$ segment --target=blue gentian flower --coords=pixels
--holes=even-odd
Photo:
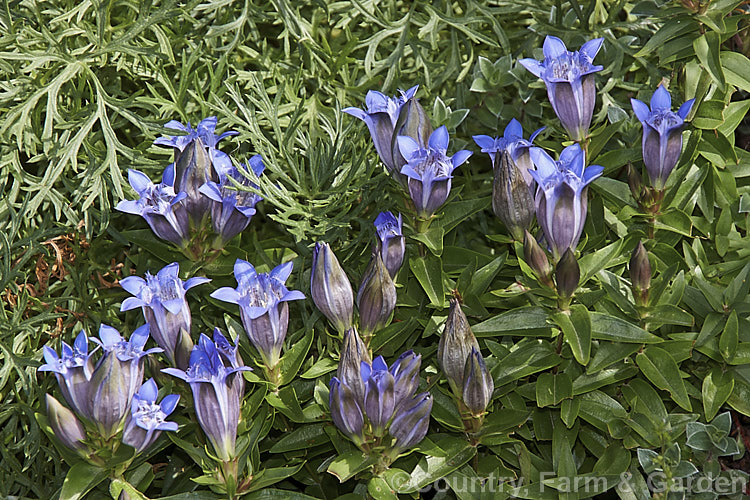
[[[563,41],[553,36],[546,36],[543,46],[544,59],[540,61],[532,59],[523,59],[519,61],[526,69],[545,82],[550,102],[561,123],[573,140],[580,141],[587,137],[593,113],[596,97],[594,73],[602,70],[603,66],[593,65],[593,60],[601,47],[604,38],[593,39],[585,43],[579,51],[573,52],[568,51]]]
[[[366,98],[366,110],[353,107],[344,108],[342,111],[362,120],[367,125],[377,152],[381,160],[392,175],[398,175],[400,167],[399,163],[400,157],[393,157],[399,151],[394,149],[396,130],[402,110],[407,103],[415,101],[414,97],[418,89],[417,85],[404,92],[399,90],[400,96],[389,97],[378,91],[368,91]],[[423,143],[426,137],[414,137],[419,143]],[[424,129],[424,124],[419,128]]]
[[[429,218],[447,200],[451,187],[452,172],[473,154],[467,150],[460,150],[451,157],[447,156],[447,150],[449,139],[447,128],[443,126],[434,131],[429,138],[427,148],[423,148],[411,137],[401,136],[397,138],[401,153],[407,162],[402,168],[401,173],[407,176],[410,195],[417,211],[417,215],[422,218]]]
[[[174,168],[171,164],[164,172],[162,184],[153,184],[148,176],[139,171],[131,169],[128,172],[129,183],[139,196],[139,200],[121,200],[115,208],[123,212],[142,216],[159,238],[169,241],[180,247],[185,247],[189,238],[189,218],[185,206],[181,203],[187,195],[183,192],[176,193],[174,189]]]
[[[57,381],[64,398],[76,414],[85,419],[90,419],[90,403],[88,391],[89,385],[94,369],[94,363],[92,356],[96,349],[90,352],[88,348],[88,337],[83,329],[76,338],[72,347],[63,341],[60,357],[54,349],[46,345],[43,348],[43,353],[46,363],[39,367],[37,371],[47,371],[55,373]]]
[[[108,439],[120,431],[129,411],[133,397],[142,383],[144,371],[144,357],[152,353],[161,352],[162,348],[143,349],[149,336],[149,326],[146,324],[136,329],[126,341],[115,328],[102,324],[99,331],[100,340],[91,339],[102,347],[104,354],[97,364],[88,386],[88,395],[91,407],[90,412],[91,418],[103,439]]]
[[[214,132],[217,122],[216,117],[211,117],[201,121],[195,131],[188,122],[187,127],[176,121],[170,121],[164,126],[187,132],[186,136],[170,136],[157,139],[153,144],[173,147],[175,155],[175,182],[174,187],[176,192],[186,192],[185,206],[195,227],[202,227],[209,212],[211,201],[200,192],[200,188],[208,181],[216,181],[232,167],[231,160],[227,154],[217,149],[218,142],[226,136],[237,134],[231,131],[217,136]]]
[[[218,143],[223,139],[229,136],[238,135],[237,131],[227,131],[219,135],[215,134],[217,122],[217,117],[214,116],[202,119],[194,130],[189,121],[186,126],[175,120],[171,120],[164,125],[165,128],[179,130],[186,132],[186,135],[160,137],[155,140],[153,144],[175,148],[176,157],[183,152],[188,145],[198,139],[200,139],[202,145],[208,149],[211,162],[216,170],[217,174],[232,166],[231,160],[227,154],[217,149]]]
[[[390,212],[381,212],[374,222],[378,239],[377,244],[377,251],[380,255],[391,277],[394,278],[402,265],[405,253],[405,239],[402,232],[402,217],[400,213],[397,218]]]
[[[190,309],[185,296],[186,291],[195,286],[211,281],[204,277],[194,277],[183,282],[179,277],[179,264],[175,262],[166,266],[153,275],[147,272],[144,279],[137,276],[131,276],[120,280],[121,287],[134,296],[124,300],[121,306],[121,312],[140,307],[150,328],[150,333],[159,347],[163,349],[170,363],[182,369],[186,369],[193,344],[190,335],[192,322]]]
[[[384,453],[391,457],[419,443],[426,436],[432,399],[428,392],[414,395],[418,385],[421,356],[407,350],[389,369],[382,356],[375,358],[371,364],[363,360],[360,365],[361,380],[364,387],[364,393],[360,394],[345,381],[337,377],[333,377],[330,384],[330,407],[334,424],[359,447],[366,451],[369,442],[391,436],[391,441],[382,441],[387,447]]]
[[[223,461],[228,462],[234,458],[236,437],[244,386],[244,380],[239,372],[251,369],[242,365],[233,366],[226,358],[226,353],[231,352],[235,361],[241,362],[234,346],[216,329],[214,333],[214,342],[202,333],[197,346],[193,349],[187,371],[167,367],[163,372],[182,379],[190,385],[194,401],[194,406],[200,425],[218,457]],[[221,350],[216,345],[223,346]]]
[[[473,136],[475,143],[481,148],[481,152],[489,154],[493,167],[498,165],[498,155],[504,151],[508,152],[527,185],[532,186],[534,181],[528,171],[534,168],[528,153],[534,139],[547,127],[542,127],[532,133],[528,140],[524,139],[524,135],[521,123],[514,118],[508,124],[504,130],[503,136],[495,138],[485,135],[481,135]]]
[[[256,212],[255,205],[262,200],[261,196],[252,192],[234,189],[233,181],[257,189],[258,185],[254,183],[242,174],[233,164],[220,175],[219,183],[209,181],[200,188],[200,192],[212,200],[211,215],[214,231],[218,236],[217,246],[221,247],[245,229]],[[263,173],[265,166],[260,155],[255,155],[249,161],[248,166],[258,178]]]
[[[284,284],[291,273],[293,265],[291,261],[276,267],[269,273],[257,273],[252,265],[244,260],[238,259],[234,267],[234,275],[238,284],[237,288],[223,287],[213,292],[210,297],[239,305],[241,318],[247,335],[260,354],[266,367],[270,369],[277,365],[288,327],[288,301],[304,299],[302,292],[288,290]]]
[[[139,452],[143,451],[156,441],[162,431],[175,431],[179,428],[176,422],[167,422],[166,418],[174,411],[180,398],[178,394],[171,394],[164,397],[160,403],[156,402],[158,394],[158,388],[155,381],[151,378],[141,386],[138,392],[134,395],[131,406],[131,412],[124,429],[122,438],[124,443],[134,448]]]
[[[603,167],[596,165],[585,168],[585,153],[577,143],[565,148],[560,155],[559,161],[555,161],[541,148],[533,147],[529,153],[537,169],[530,172],[538,184],[538,188],[535,201],[537,217],[556,263],[561,257],[567,249],[575,250],[582,232],[587,213],[587,186],[594,180],[603,174]]]
[[[312,255],[311,288],[312,299],[316,306],[326,317],[340,334],[352,327],[353,317],[353,291],[347,275],[341,266],[334,252],[326,242],[317,242],[314,247]]]
[[[685,119],[693,106],[695,99],[691,99],[682,104],[676,113],[671,110],[671,95],[661,84],[654,93],[650,101],[651,109],[642,101],[635,99],[631,99],[632,108],[643,127],[642,149],[645,166],[652,185],[657,190],[663,189],[671,172],[678,162],[682,148],[682,132],[685,126]]]

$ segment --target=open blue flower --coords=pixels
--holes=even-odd
[[[508,152],[526,182],[529,186],[533,186],[533,179],[528,172],[533,169],[533,165],[528,154],[529,148],[533,146],[533,140],[547,127],[543,127],[533,132],[528,140],[524,139],[524,135],[521,123],[513,117],[504,130],[503,136],[495,138],[485,135],[481,135],[473,136],[475,143],[481,148],[481,152],[489,154],[493,167],[497,165],[496,160],[496,156],[504,151]]]
[[[295,290],[291,291],[286,288],[285,283],[291,273],[293,266],[291,261],[278,266],[269,273],[257,273],[254,267],[248,262],[238,259],[234,267],[234,275],[238,284],[237,288],[223,287],[213,292],[210,297],[239,305],[242,322],[249,339],[259,352],[267,368],[274,368],[278,362],[288,326],[288,301],[305,299],[304,293]]]
[[[133,398],[131,406],[131,412],[123,432],[123,442],[134,448],[139,452],[143,451],[156,441],[162,431],[177,431],[178,423],[166,421],[167,417],[174,411],[180,398],[178,394],[171,394],[164,397],[160,403],[155,402],[158,396],[158,388],[155,381],[151,378],[143,384]]]
[[[187,195],[183,192],[176,193],[174,189],[174,168],[172,164],[164,171],[162,184],[154,184],[148,176],[139,171],[131,169],[128,172],[129,183],[139,196],[138,200],[121,200],[115,208],[123,212],[142,216],[158,237],[171,242],[180,247],[185,247],[189,237],[189,218],[186,210],[182,202]]]
[[[533,147],[530,152],[531,158],[537,169],[530,172],[538,184],[537,194],[535,200],[537,219],[542,228],[556,263],[567,249],[575,250],[581,235],[587,214],[587,185],[603,174],[603,167],[596,165],[585,168],[585,153],[577,143],[565,148],[560,155],[559,161],[555,161],[541,148]]]
[[[102,347],[104,354],[97,364],[88,386],[88,395],[91,407],[90,411],[91,419],[95,424],[101,436],[107,439],[119,432],[129,411],[133,397],[142,383],[144,371],[144,357],[151,353],[162,352],[161,348],[144,349],[149,333],[149,327],[147,323],[135,330],[131,335],[129,340],[125,340],[115,328],[102,324],[99,331],[99,339],[91,339]]]
[[[443,126],[434,131],[429,138],[427,148],[423,148],[413,138],[406,136],[399,136],[398,141],[400,152],[407,162],[401,169],[401,173],[407,176],[409,192],[419,217],[428,218],[446,201],[450,192],[453,171],[470,157],[472,153],[467,150],[460,150],[452,156],[447,156],[447,150],[449,139],[447,128]]]
[[[573,140],[580,141],[587,137],[593,113],[596,97],[596,91],[593,73],[601,71],[604,67],[593,64],[593,60],[601,47],[604,38],[593,39],[587,42],[576,52],[568,51],[563,41],[553,36],[546,36],[543,46],[544,59],[540,61],[532,59],[523,59],[519,61],[526,69],[544,81],[550,102],[561,123]]]
[[[188,145],[198,139],[200,139],[202,145],[208,149],[211,162],[216,170],[217,174],[232,166],[229,156],[225,153],[217,149],[218,143],[223,139],[229,136],[238,135],[237,131],[226,131],[219,135],[214,134],[217,124],[217,117],[214,116],[202,119],[194,130],[189,122],[185,125],[178,121],[172,120],[166,123],[164,127],[170,129],[181,130],[187,134],[183,135],[160,137],[155,140],[153,144],[175,148],[177,154],[183,152]]]
[[[643,127],[642,149],[644,164],[653,187],[659,190],[663,189],[671,172],[678,162],[682,148],[682,132],[685,126],[685,119],[693,106],[695,99],[691,99],[682,104],[676,113],[671,110],[671,95],[661,84],[654,93],[650,101],[651,109],[642,101],[635,99],[631,99],[632,108]]]
[[[221,247],[247,227],[252,217],[256,212],[255,205],[262,200],[261,196],[253,192],[237,190],[234,185],[234,181],[240,185],[257,189],[258,185],[253,182],[232,165],[221,174],[219,183],[209,181],[200,187],[200,192],[212,200],[211,214],[214,231],[219,236],[218,246]],[[263,173],[265,166],[260,155],[255,155],[249,161],[248,166],[253,172],[257,178]]]
[[[135,276],[131,276],[120,280],[120,286],[134,296],[124,300],[121,306],[121,312],[140,307],[149,326],[151,335],[164,352],[171,364],[183,369],[187,368],[188,359],[193,346],[190,335],[192,322],[190,309],[185,295],[186,291],[195,286],[211,281],[204,277],[193,277],[183,282],[179,276],[179,264],[175,262],[166,266],[153,275],[146,271],[145,279]]]
[[[239,420],[240,408],[244,387],[244,380],[239,372],[250,370],[249,367],[232,365],[226,358],[227,349],[231,350],[236,349],[216,328],[214,332],[214,342],[202,333],[197,346],[193,348],[187,372],[174,368],[166,368],[161,371],[181,379],[190,385],[194,401],[194,406],[200,425],[218,457],[225,462],[234,458],[236,437]],[[235,361],[240,360],[235,351],[234,356]],[[222,350],[216,347],[221,344]]]
[[[389,97],[379,91],[368,91],[366,98],[366,110],[353,107],[344,108],[342,111],[362,120],[367,125],[378,155],[390,173],[398,173],[397,158],[394,158],[394,136],[399,118],[404,105],[413,99],[418,89],[417,85],[404,92],[399,90],[400,96]]]
[[[72,347],[63,341],[60,357],[54,349],[46,345],[43,348],[43,353],[46,363],[39,367],[38,371],[54,372],[64,398],[76,414],[85,419],[90,419],[90,402],[88,396],[88,386],[94,370],[94,363],[92,356],[96,350],[89,352],[88,345],[88,338],[85,331],[81,330],[76,338]]]

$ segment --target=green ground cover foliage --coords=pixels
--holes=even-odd
[[[746,480],[744,417],[750,417],[750,238],[747,232],[750,195],[747,111],[750,107],[750,12],[740,0],[341,1],[235,0],[144,1],[118,0],[17,0],[0,6],[0,497],[101,498],[109,497],[195,499],[224,497],[195,417],[181,405],[173,416],[180,427],[116,475],[64,456],[45,431],[45,392],[62,399],[54,376],[39,372],[44,344],[57,350],[83,329],[94,335],[102,322],[129,334],[144,322],[140,311],[119,312],[126,294],[117,281],[179,261],[183,276],[204,275],[214,280],[188,294],[193,314],[193,339],[218,327],[237,340],[246,362],[256,357],[243,332],[236,307],[208,297],[219,286],[236,286],[231,269],[238,257],[266,272],[285,260],[295,261],[287,286],[308,296],[291,304],[281,389],[268,388],[259,369],[247,376],[238,441],[245,447],[239,473],[247,498],[409,498],[445,477],[448,498],[585,498],[605,492],[626,499],[650,498],[647,477]],[[471,139],[475,134],[500,135],[511,118],[519,119],[526,133],[547,126],[534,143],[557,157],[567,140],[540,81],[517,62],[523,57],[539,59],[546,35],[561,37],[573,51],[592,38],[603,37],[587,163],[605,167],[588,192],[588,217],[576,255],[581,275],[569,312],[560,312],[554,292],[542,285],[524,258],[523,243],[512,239],[491,209],[493,166]],[[404,213],[407,256],[397,279],[398,301],[393,321],[375,334],[369,347],[390,363],[409,348],[422,355],[420,391],[431,391],[434,406],[426,439],[381,474],[330,422],[328,386],[339,360],[341,338],[309,299],[313,243],[328,241],[355,286],[365,271],[375,237],[374,218],[385,210]],[[156,180],[172,159],[171,150],[152,145],[170,119],[196,124],[207,116],[218,116],[218,131],[236,130],[221,146],[237,163],[261,153],[267,168],[258,188],[264,198],[248,228],[211,259],[192,262],[154,235],[140,218],[115,211],[118,201],[135,198],[126,171],[136,168]],[[408,196],[382,167],[364,124],[340,109],[363,106],[368,89],[393,95],[414,85],[434,128],[445,125],[451,136],[450,153],[466,148],[475,154],[455,171],[451,196],[425,233],[411,220]],[[675,107],[694,97],[679,163],[669,179],[659,213],[647,213],[628,187],[628,166],[642,170],[641,125],[631,111],[631,97],[647,102],[660,83],[670,90]],[[494,393],[482,431],[468,435],[435,355],[452,296],[459,296],[494,380]],[[630,256],[639,240],[645,244],[652,271],[649,301],[639,303],[631,289]],[[505,478],[505,485],[484,492],[459,487],[475,478]],[[741,498],[741,490],[710,490],[684,498]],[[574,479],[597,478],[592,488],[567,491]],[[189,401],[189,390],[166,378],[165,383]]]

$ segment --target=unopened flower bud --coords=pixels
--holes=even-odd
[[[515,239],[522,240],[525,232],[530,227],[533,221],[535,213],[535,205],[531,192],[522,172],[513,160],[511,154],[506,150],[495,155],[492,205],[494,213],[508,229]]]
[[[462,310],[460,305],[456,299],[451,299],[449,313],[445,327],[440,339],[437,354],[439,364],[448,381],[452,391],[456,397],[461,398],[463,392],[464,372],[467,359],[473,348],[479,350],[478,343],[469,325],[468,320]]]
[[[329,245],[324,242],[317,242],[313,252],[313,264],[311,278],[311,292],[313,300],[318,309],[324,314],[335,328],[341,333],[352,326],[353,310],[353,292],[347,276]]]
[[[363,405],[364,397],[364,383],[361,376],[360,367],[362,362],[371,363],[370,355],[367,348],[354,328],[350,328],[344,334],[344,339],[339,362],[337,373],[338,378],[344,382],[353,392],[358,402]]]
[[[433,128],[425,111],[419,103],[418,99],[412,95],[400,109],[399,118],[394,128],[394,132],[392,146],[392,153],[396,172],[400,172],[401,168],[406,164],[407,160],[402,157],[396,137],[401,136],[408,136],[415,140],[422,148],[426,148],[428,139],[433,132]]]
[[[558,295],[566,299],[572,297],[578,286],[580,279],[580,269],[572,250],[567,249],[563,254],[560,260],[556,265],[555,274]]]
[[[552,276],[553,269],[546,254],[533,236],[527,231],[525,231],[524,238],[524,258],[526,262],[537,275],[541,283],[551,288],[554,287]]]
[[[636,168],[629,164],[627,172],[628,177],[628,184],[632,195],[637,202],[641,202],[643,195],[643,184],[642,179],[640,174]]]
[[[374,223],[378,235],[377,249],[391,277],[394,279],[403,262],[405,251],[405,239],[402,233],[402,218],[400,213],[397,219],[391,212],[381,212],[376,219]]]
[[[60,402],[50,395],[46,393],[46,403],[49,423],[55,435],[63,445],[74,451],[85,455],[87,451],[87,447],[84,443],[86,436],[85,431],[81,423],[72,411],[65,407]]]
[[[199,137],[187,145],[178,157],[175,163],[175,191],[187,193],[184,202],[192,222],[198,227],[210,212],[211,200],[200,192],[200,188],[208,181],[214,180],[211,170],[212,164],[205,146]]]
[[[635,299],[638,304],[643,306],[647,305],[652,271],[647,252],[643,244],[639,241],[632,254],[629,264],[629,268],[633,292]]]
[[[411,400],[404,403],[394,418],[390,426],[389,432],[395,439],[394,448],[399,451],[408,449],[417,445],[425,436],[428,430],[430,413],[432,408],[433,400],[430,393],[426,392],[417,395]]]
[[[359,313],[359,326],[365,337],[369,337],[373,333],[387,325],[393,314],[397,299],[397,291],[388,271],[385,266],[379,253],[374,253],[369,265],[364,274],[357,297],[357,302]]]
[[[364,415],[356,397],[353,392],[346,384],[341,382],[337,377],[333,377],[330,383],[330,405],[331,415],[334,423],[338,429],[358,445],[364,440],[363,432],[364,422]]]
[[[463,402],[472,415],[478,417],[483,415],[492,398],[492,394],[494,390],[494,382],[482,356],[478,349],[472,348],[464,369],[464,377],[462,399]]]

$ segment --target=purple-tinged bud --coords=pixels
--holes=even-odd
[[[387,325],[391,318],[395,309],[397,298],[396,288],[383,262],[379,253],[374,253],[363,277],[357,297],[357,302],[359,314],[359,326],[365,338],[369,338],[372,334]]]
[[[420,443],[427,433],[429,426],[429,421],[433,400],[431,396],[427,391],[418,395],[401,405],[390,426],[389,433],[394,437],[395,441],[393,447],[398,454],[402,451],[410,449]]]
[[[249,339],[260,354],[266,367],[270,369],[275,367],[279,361],[288,326],[288,301],[305,299],[301,291],[287,289],[285,283],[292,271],[293,265],[291,261],[278,266],[269,273],[257,273],[254,267],[248,262],[238,259],[234,267],[234,275],[238,284],[237,288],[223,287],[213,292],[210,297],[239,305],[242,322]]]
[[[546,36],[543,46],[544,58],[541,62],[533,59],[523,59],[518,61],[529,71],[543,80],[546,86],[549,100],[561,123],[573,140],[580,141],[587,137],[593,113],[596,97],[594,73],[603,70],[602,66],[593,66],[593,60],[601,47],[604,38],[593,39],[585,43],[578,52],[569,52],[563,41],[553,36]]]
[[[143,384],[133,398],[130,415],[126,423],[122,439],[124,443],[136,449],[139,453],[149,447],[159,436],[162,431],[175,431],[179,428],[176,422],[166,422],[166,418],[174,411],[181,396],[175,394],[167,395],[157,405],[158,388],[153,378]]]
[[[347,386],[351,389],[360,404],[364,404],[364,398],[365,388],[360,369],[362,361],[370,365],[371,361],[369,351],[354,328],[349,328],[344,334],[344,338],[337,373],[338,378]]]
[[[183,370],[187,368],[189,357],[193,344],[190,334],[192,322],[190,309],[185,294],[190,288],[211,281],[203,277],[193,277],[183,282],[179,277],[179,264],[175,262],[164,267],[155,276],[146,271],[145,279],[135,276],[126,277],[120,281],[121,287],[133,295],[122,302],[121,311],[125,311],[140,307],[149,326],[149,333],[155,341],[164,351],[169,363]]]
[[[503,151],[495,156],[492,204],[494,213],[508,229],[513,237],[520,242],[523,238],[524,232],[528,230],[533,222],[535,213],[535,204],[529,187],[524,178],[523,173],[513,160],[509,151]]]
[[[580,269],[576,259],[572,250],[567,249],[560,260],[556,265],[555,272],[555,277],[558,295],[563,298],[567,299],[571,298],[578,287],[580,280]]]
[[[210,211],[212,201],[200,192],[200,188],[207,182],[213,180],[211,162],[205,146],[200,138],[195,138],[195,140],[188,144],[175,162],[175,191],[186,193],[184,204],[192,222],[195,227],[200,227]]]
[[[94,363],[92,356],[96,349],[89,353],[88,346],[88,337],[83,329],[76,338],[72,347],[63,341],[60,358],[53,349],[45,345],[43,349],[45,364],[39,367],[38,371],[50,371],[54,373],[63,396],[74,412],[83,419],[90,420],[89,382],[94,371]]]
[[[402,404],[417,390],[419,383],[419,374],[421,363],[421,355],[417,355],[411,350],[405,352],[391,365],[390,372],[394,378],[394,397],[397,404]]]
[[[251,368],[243,366],[226,366],[226,360],[232,358],[231,354],[227,357],[227,343],[230,349],[234,348],[220,333],[214,337],[223,348],[221,353],[216,344],[203,334],[192,351],[188,371],[171,368],[164,369],[163,372],[182,379],[191,386],[196,414],[201,427],[219,459],[226,462],[232,460],[235,455],[235,445],[244,383],[240,372]]]
[[[553,270],[552,266],[547,255],[532,235],[527,231],[525,231],[524,240],[524,258],[526,262],[537,275],[542,284],[551,288],[555,288],[552,276]]]
[[[492,399],[492,395],[494,390],[494,382],[481,354],[476,348],[472,348],[472,350],[466,361],[464,372],[464,377],[462,397],[463,403],[473,416],[478,417],[482,416]]]
[[[361,370],[362,378],[365,384],[365,391],[364,410],[374,435],[379,437],[384,435],[388,423],[393,415],[396,406],[395,393],[395,377],[390,373],[382,356],[378,356],[371,365],[365,362],[361,363]]]
[[[377,251],[380,255],[392,279],[394,279],[403,262],[405,253],[405,239],[402,233],[402,218],[400,213],[397,219],[391,212],[381,212],[375,220],[374,224],[376,228],[378,238],[377,247]]]
[[[682,132],[685,126],[684,120],[690,112],[695,100],[691,99],[685,102],[676,113],[671,110],[671,95],[661,84],[654,93],[651,99],[650,108],[644,103],[636,99],[631,99],[632,108],[643,127],[642,149],[644,163],[652,186],[657,190],[663,190],[670,174],[678,162],[682,148]]]
[[[400,152],[407,162],[401,169],[401,173],[408,177],[408,188],[418,216],[423,219],[428,219],[444,204],[448,197],[450,192],[453,171],[470,157],[472,153],[467,150],[460,150],[452,156],[447,155],[449,139],[447,128],[443,126],[434,131],[430,136],[426,148],[411,137],[403,136],[397,137]]]
[[[359,446],[364,442],[364,416],[362,410],[361,404],[354,393],[346,384],[341,382],[337,377],[332,377],[330,384],[330,407],[332,419],[337,428]]]
[[[98,341],[105,353],[99,361],[88,385],[88,395],[91,407],[91,418],[103,438],[108,439],[120,431],[130,410],[133,398],[142,383],[144,371],[144,357],[151,353],[162,352],[162,348],[143,349],[149,336],[149,327],[147,323],[135,330],[131,335],[129,341],[124,340],[117,330],[107,325],[101,325],[99,333],[101,341]]]
[[[637,169],[630,164],[628,164],[627,176],[628,180],[628,184],[632,195],[636,201],[640,203],[643,198],[644,190],[643,182],[640,174]]]
[[[50,395],[46,394],[46,404],[49,423],[55,435],[64,446],[84,456],[91,452],[85,444],[86,434],[81,422],[76,418],[75,414]]]
[[[232,165],[219,176],[219,182],[208,181],[200,188],[200,192],[212,200],[211,215],[214,231],[217,235],[217,239],[213,246],[220,248],[245,229],[249,224],[252,217],[256,212],[255,205],[262,200],[261,196],[248,190],[238,190],[235,183],[241,186],[258,189],[258,185]],[[252,171],[255,177],[260,177],[264,170],[265,166],[260,155],[255,155],[250,159],[246,168]]]
[[[139,196],[138,200],[121,200],[116,207],[117,210],[127,213],[142,216],[149,225],[156,236],[172,243],[182,248],[188,244],[190,228],[188,212],[184,203],[187,193],[174,190],[174,165],[170,165],[164,171],[162,184],[153,184],[148,176],[139,171],[131,169],[128,172],[129,183]]]
[[[451,299],[448,317],[438,345],[437,358],[441,368],[447,379],[452,391],[457,398],[461,398],[463,392],[464,372],[467,359],[473,349],[479,350],[478,343],[469,325],[468,320],[463,312],[459,303],[456,299]]]
[[[352,327],[353,315],[353,293],[351,285],[347,276],[329,245],[324,242],[317,242],[313,251],[313,259],[311,277],[311,293],[314,303],[336,329],[341,333]]]
[[[413,99],[419,86],[415,86],[406,91],[400,91],[400,96],[391,98],[377,91],[368,91],[366,98],[366,110],[352,107],[345,108],[342,111],[362,120],[367,126],[377,152],[381,160],[391,174],[398,179],[401,165],[403,161],[395,146],[398,129],[405,128],[407,112],[402,113],[405,104],[412,101],[417,102]],[[421,127],[409,126],[409,130]],[[399,119],[404,114],[404,120]],[[410,123],[416,121],[412,119]]]
[[[631,280],[633,293],[637,304],[643,306],[647,305],[652,271],[647,252],[643,244],[639,241],[632,254],[629,264],[629,269]]]
[[[558,261],[566,249],[575,250],[582,233],[587,213],[587,186],[602,174],[604,168],[596,165],[585,168],[585,154],[578,143],[565,148],[560,155],[559,161],[555,161],[541,148],[533,147],[530,151],[531,158],[537,169],[530,172],[538,184],[537,194],[535,199],[537,219],[544,232],[547,242],[551,248],[554,260]]]

